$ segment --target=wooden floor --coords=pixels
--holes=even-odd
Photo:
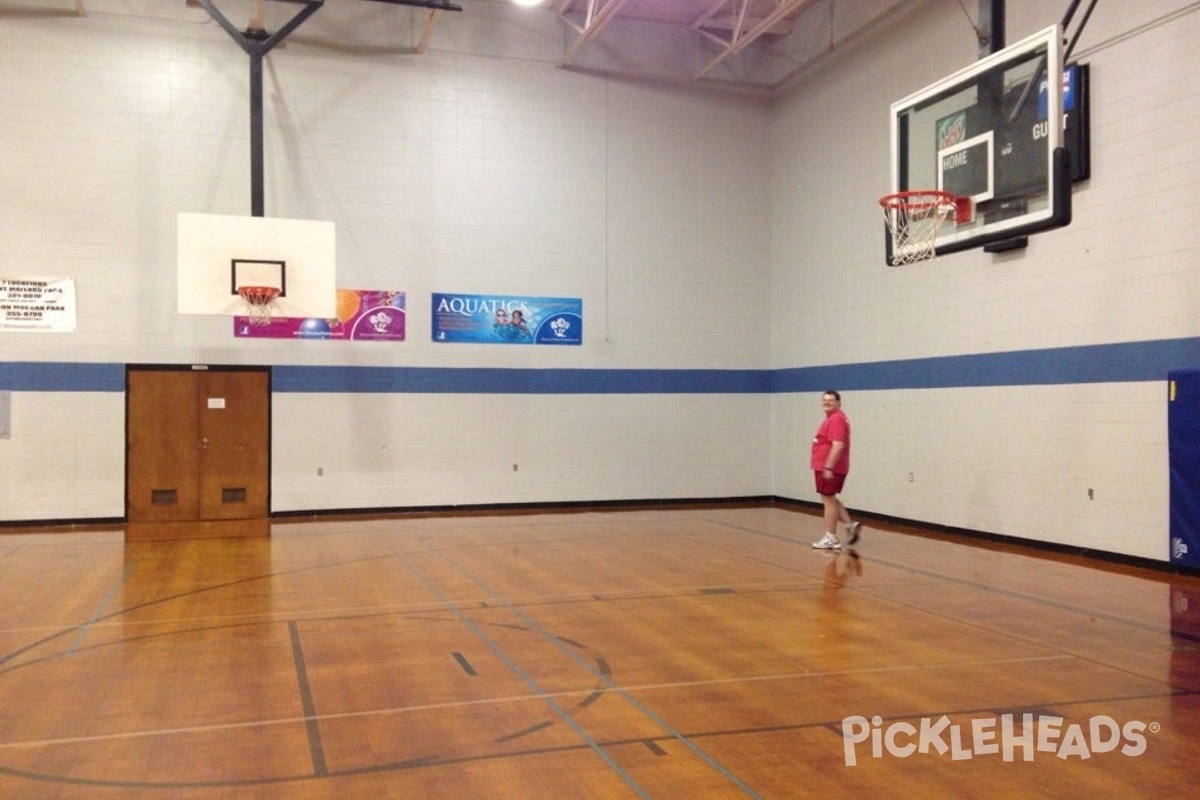
[[[1075,798],[1192,797],[1200,759],[1200,580],[868,525],[856,552],[833,555],[811,550],[821,524],[809,512],[763,507],[274,523],[269,537],[127,542],[123,530],[0,535],[0,798],[324,799],[633,798]]]

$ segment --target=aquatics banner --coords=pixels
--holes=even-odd
[[[331,319],[287,317],[273,317],[265,324],[257,324],[245,316],[234,316],[234,336],[245,338],[267,338],[345,340],[404,341],[406,333],[406,300],[404,292],[387,291],[337,289],[336,317]]]
[[[505,344],[522,345],[581,345],[583,336],[582,299],[490,295],[433,293],[432,298],[432,339],[436,342]]]

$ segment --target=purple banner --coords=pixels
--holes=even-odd
[[[405,340],[405,293],[388,291],[337,289],[336,318],[318,318],[274,317],[264,323],[246,316],[234,316],[234,336],[242,338],[324,339],[347,340],[400,341]]]

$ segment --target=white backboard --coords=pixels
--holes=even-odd
[[[236,292],[238,285],[268,285],[282,290],[271,311],[274,316],[314,318],[335,316],[337,303],[336,276],[335,225],[329,221],[288,219],[184,212],[177,215],[177,312],[182,314],[237,316],[246,314],[246,305]]]

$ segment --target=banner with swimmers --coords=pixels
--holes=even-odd
[[[388,291],[337,289],[336,318],[318,318],[273,317],[265,324],[243,316],[234,316],[234,333],[236,337],[263,338],[404,341],[406,329],[406,300],[404,292]]]
[[[581,345],[583,336],[582,298],[561,298],[433,293],[432,298],[432,339],[436,342],[536,345]]]

